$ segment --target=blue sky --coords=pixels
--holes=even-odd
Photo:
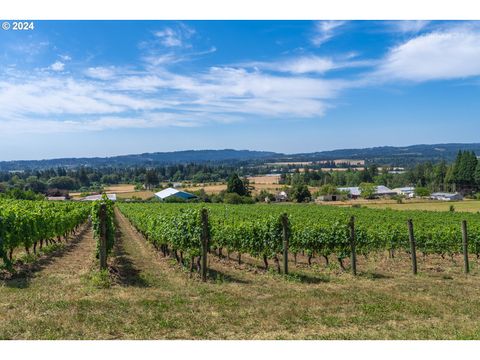
[[[34,31],[0,31],[0,160],[85,156],[107,156],[121,154],[192,149],[220,149],[225,148],[267,150],[289,153],[317,151],[344,148],[452,142],[479,142],[477,131],[480,121],[480,22],[393,21],[36,21]]]

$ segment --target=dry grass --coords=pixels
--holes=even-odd
[[[198,191],[198,190],[202,189],[208,194],[217,194],[221,192],[222,191],[226,190],[227,186],[226,184],[211,184],[213,185],[207,184],[202,184],[202,185],[190,187],[186,187],[181,190],[184,190],[188,192]]]
[[[145,190],[146,191],[135,191],[131,192],[117,193],[117,198],[120,199],[130,199],[134,197],[135,197],[139,198],[143,200],[147,200],[153,197],[155,193],[154,192]]]
[[[123,217],[119,217],[119,232],[114,257],[111,261],[115,268],[114,284],[109,288],[96,288],[87,278],[92,269],[95,244],[89,232],[84,235],[75,249],[56,259],[41,270],[26,277],[0,283],[0,338],[7,339],[433,339],[453,339],[480,338],[480,298],[480,272],[476,260],[472,258],[472,273],[468,277],[461,273],[461,259],[447,260],[432,256],[425,259],[419,255],[419,276],[410,275],[409,256],[400,252],[391,260],[384,254],[359,258],[359,276],[355,278],[347,272],[342,271],[332,256],[327,268],[323,258],[315,258],[312,266],[307,266],[305,257],[299,256],[296,267],[291,261],[291,275],[286,278],[271,271],[265,273],[257,260],[244,257],[248,263],[239,265],[233,260],[219,259],[214,255],[209,256],[210,280],[204,284],[181,268],[172,260],[161,256],[134,231]]]
[[[107,187],[105,187],[105,191],[111,193],[127,193],[134,192],[135,190],[135,185],[131,184],[119,184],[117,185],[111,185]]]
[[[273,175],[271,176],[253,176],[248,178],[251,184],[278,184],[280,179],[280,175]]]
[[[344,206],[351,206],[355,204],[367,207],[384,209],[388,208],[396,210],[418,210],[441,211],[449,211],[450,206],[454,205],[455,211],[472,212],[480,212],[480,200],[447,201],[440,201],[416,199],[408,200],[404,200],[403,203],[399,204],[394,200],[385,199],[375,200],[356,199],[358,200],[353,200],[333,202],[322,202],[323,205]]]

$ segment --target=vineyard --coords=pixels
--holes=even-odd
[[[478,214],[444,212],[400,211],[296,205],[238,205],[204,204],[113,203],[105,199],[93,203],[2,200],[0,204],[1,259],[2,275],[0,282],[0,338],[31,339],[179,339],[290,339],[467,338],[479,338],[480,332],[476,320],[480,315],[478,278],[479,226]],[[411,276],[411,229],[419,259],[419,276]],[[472,276],[466,276],[459,261],[465,253],[464,244],[470,253]],[[28,263],[22,263],[28,252],[39,253]],[[354,255],[352,249],[357,257],[358,272],[354,278]],[[13,273],[4,270],[13,259]]]
[[[411,240],[407,225],[408,220],[412,220],[414,238],[417,251],[425,256],[435,254],[443,257],[463,253],[462,220],[468,224],[468,251],[480,257],[480,218],[475,214],[440,212],[402,211],[326,207],[305,205],[265,206],[236,205],[232,206],[211,204],[207,206],[209,215],[208,225],[210,236],[209,250],[216,250],[221,254],[224,248],[228,253],[237,253],[240,262],[242,253],[262,260],[268,269],[268,260],[273,259],[279,268],[279,258],[284,251],[285,229],[289,235],[288,251],[295,257],[300,253],[307,256],[309,264],[312,256],[322,256],[327,264],[333,255],[344,269],[343,259],[352,256],[352,221],[355,221],[355,253],[366,256],[372,253],[386,251],[393,258],[397,252],[411,252]],[[149,241],[165,254],[171,253],[182,263],[185,256],[191,261],[191,268],[196,257],[198,263],[202,247],[201,236],[202,232],[201,211],[202,205],[168,204],[119,204],[119,208],[127,217],[139,232]],[[287,221],[281,222],[287,216]]]
[[[0,200],[0,256],[7,267],[11,265],[12,258],[14,250],[18,248],[23,248],[29,254],[32,247],[35,254],[38,246],[41,249],[46,244],[57,242],[66,237],[77,230],[78,226],[86,221],[89,214],[90,206],[86,204],[76,203],[57,203],[41,201],[32,201],[20,200],[16,201],[8,200]]]

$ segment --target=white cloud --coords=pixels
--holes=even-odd
[[[65,64],[59,61],[57,61],[51,65],[50,66],[49,68],[54,71],[63,71],[65,67]]]
[[[322,74],[329,71],[343,68],[360,67],[371,66],[376,63],[372,61],[360,60],[350,60],[357,55],[353,54],[347,54],[347,55],[336,60],[330,58],[311,55],[312,56],[304,56],[282,60],[271,62],[251,62],[242,64],[238,64],[241,66],[263,70],[267,70],[295,74],[304,74],[313,73]]]
[[[315,24],[315,33],[311,40],[311,41],[315,46],[319,46],[323,44],[332,38],[335,34],[335,30],[345,24],[345,21],[327,20],[317,21]]]
[[[393,30],[397,32],[404,33],[417,33],[421,31],[427,27],[430,23],[430,21],[424,20],[401,20],[399,21],[392,21],[388,22],[388,23]]]
[[[189,39],[195,32],[195,30],[181,23],[177,28],[168,27],[154,33],[155,36],[160,39],[160,41],[164,46],[169,47],[177,47],[188,46],[185,41]]]
[[[112,79],[115,75],[115,69],[112,67],[91,67],[86,70],[85,71],[85,75],[92,78],[103,80],[107,80]]]
[[[250,117],[277,118],[312,118],[321,117],[342,90],[351,86],[347,81],[313,78],[301,74],[309,69],[296,64],[290,74],[270,74],[244,68],[214,67],[205,72],[182,75],[159,69],[152,71],[135,72],[121,71],[115,72],[115,68],[93,67],[83,71],[93,78],[89,80],[59,74],[55,77],[50,73],[40,73],[33,75],[16,73],[0,81],[0,129],[3,133],[16,132],[59,132],[92,131],[119,128],[147,128],[169,126],[200,126],[210,123],[229,123]]]
[[[388,79],[401,79],[420,82],[422,81],[448,79],[463,78],[480,75],[480,33],[470,29],[457,28],[442,32],[434,32],[416,37],[391,49],[377,71],[376,75]]]
[[[271,62],[253,62],[244,64],[244,66],[266,70],[270,70],[280,72],[285,72],[294,74],[315,73],[324,73],[337,67],[337,65],[329,58],[314,56],[305,56],[281,61]]]
[[[61,60],[67,62],[65,61],[70,61],[72,60],[71,56],[64,54],[66,55],[59,55],[59,56]]]

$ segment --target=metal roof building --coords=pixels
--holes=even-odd
[[[163,200],[172,196],[187,200],[190,199],[196,198],[196,196],[190,193],[176,189],[172,188],[168,188],[155,193],[155,194],[159,199]]]
[[[436,193],[432,193],[430,197],[430,198],[435,200],[450,201],[463,200],[463,196],[461,194],[457,193],[450,193],[438,192]]]
[[[377,187],[376,185],[375,195],[378,196],[385,196],[396,195],[396,192],[383,185],[378,185]],[[350,196],[357,197],[361,196],[361,191],[359,187],[341,187],[337,190],[344,192],[348,192]]]
[[[81,200],[83,201],[94,201],[99,200],[102,198],[102,194],[96,194],[98,195],[94,195],[86,196],[86,197]],[[106,194],[109,200],[114,201],[116,201],[117,200],[116,195],[117,194]]]
[[[359,196],[361,195],[361,191],[360,191],[359,187],[341,187],[337,189],[342,192],[347,192],[352,196]]]

